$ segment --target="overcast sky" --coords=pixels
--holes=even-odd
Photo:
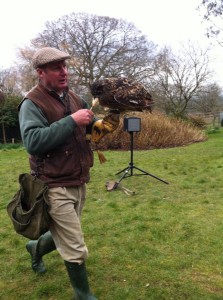
[[[101,0],[65,0],[61,1],[55,0],[7,0],[1,5],[0,26],[1,45],[0,46],[0,68],[7,68],[13,65],[16,60],[16,56],[17,48],[29,45],[30,40],[36,37],[37,34],[43,30],[47,21],[54,21],[65,15],[82,12],[104,16],[120,18],[132,23],[151,41],[159,45],[169,45],[173,47],[181,42],[196,41],[204,47],[208,46],[210,42],[205,35],[205,26],[199,13],[196,9],[201,0],[137,0],[133,1],[127,0],[113,0],[109,1]],[[212,53],[212,59],[216,59],[214,66],[216,73],[216,80],[222,80],[221,83],[223,87],[223,72],[220,67],[223,65],[223,50],[220,46],[216,46]]]

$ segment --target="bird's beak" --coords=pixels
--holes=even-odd
[[[99,104],[99,99],[97,98],[93,98],[92,100],[92,104],[90,110],[94,109],[92,108]]]

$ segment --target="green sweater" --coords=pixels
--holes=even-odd
[[[30,100],[26,99],[22,104],[19,113],[19,120],[21,135],[24,145],[28,152],[33,155],[40,155],[44,153],[53,149],[65,141],[72,133],[74,129],[77,125],[71,116],[67,116],[55,122],[50,125],[47,120],[42,111]],[[91,132],[91,126],[87,126],[87,133]],[[85,101],[85,106],[84,108],[89,108]],[[96,120],[94,118],[93,122]]]

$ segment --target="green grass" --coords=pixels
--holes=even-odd
[[[106,191],[105,184],[107,180],[119,179],[122,174],[114,175],[128,165],[130,160],[130,151],[103,151],[108,161],[104,164],[100,165],[95,154],[95,165],[91,172],[91,181],[88,185],[88,196],[82,219],[83,229],[89,250],[89,257],[87,263],[91,288],[99,300],[180,300],[184,299],[195,300],[218,300],[223,299],[223,188],[223,131],[211,132],[207,141],[183,147],[144,151],[134,151],[134,162],[136,166],[170,183],[167,185],[149,176],[131,176],[120,181],[126,188],[136,191],[134,196],[128,196],[120,189],[110,192]],[[18,188],[17,178],[20,173],[28,171],[28,156],[24,149],[0,149],[0,186],[1,190],[0,203],[0,253],[1,257],[0,272],[0,300],[32,299],[69,300],[72,294],[72,290],[62,260],[56,251],[47,255],[44,260],[49,272],[42,276],[35,275],[31,270],[29,256],[25,249],[26,239],[14,232],[6,211],[6,205]]]

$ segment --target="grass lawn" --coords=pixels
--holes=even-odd
[[[95,165],[91,171],[91,181],[88,185],[88,197],[82,218],[83,229],[89,250],[89,256],[87,263],[91,288],[99,300],[179,300],[183,299],[196,300],[218,300],[223,299],[223,173],[223,131],[210,134],[207,141],[183,147],[145,151],[134,151],[134,165],[170,183],[166,184],[149,176],[132,176],[121,180],[123,186],[136,192],[134,196],[127,195],[120,189],[110,192],[106,191],[105,184],[107,180],[119,179],[122,174],[115,174],[129,165],[130,151],[104,151],[107,163],[100,165],[95,154]],[[0,149],[0,217],[1,221],[0,234],[0,300],[37,300],[41,299],[52,300],[70,300],[72,291],[63,262],[56,251],[47,255],[44,260],[48,271],[44,276],[35,275],[30,267],[30,258],[25,249],[27,239],[15,233],[6,212],[6,205],[18,188],[17,178],[20,173],[28,172],[28,155],[24,149]]]

